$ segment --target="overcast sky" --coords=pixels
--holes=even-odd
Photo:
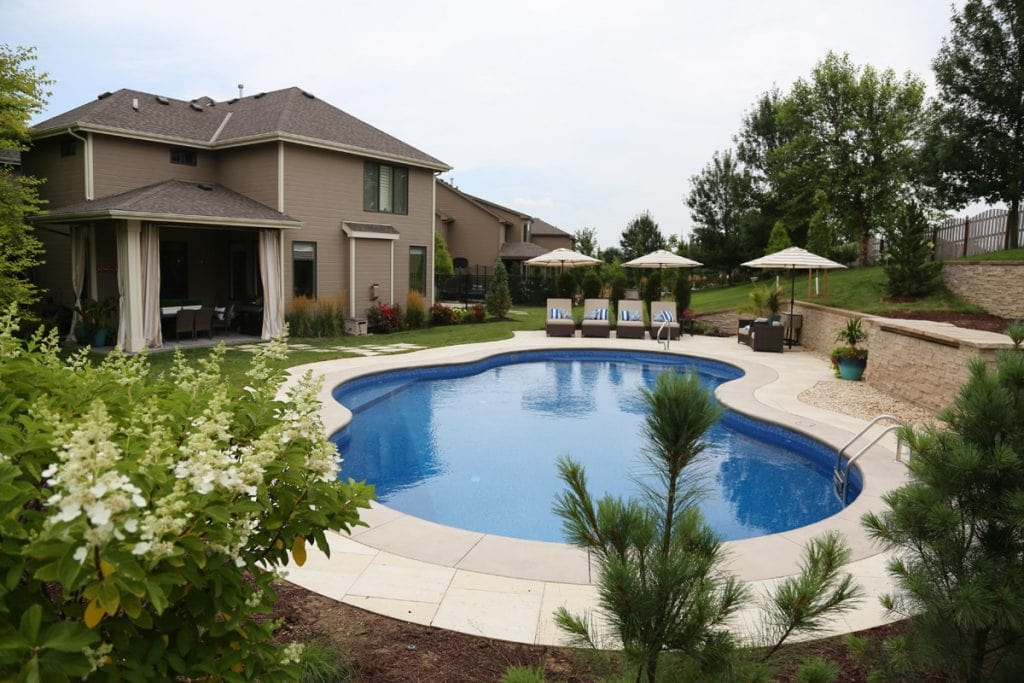
[[[595,226],[601,247],[616,245],[622,228],[639,212],[649,210],[665,234],[687,234],[693,224],[684,201],[690,182],[716,151],[729,148],[744,114],[760,94],[776,85],[785,90],[799,77],[806,77],[828,50],[849,53],[854,63],[918,74],[934,94],[930,64],[950,26],[950,3],[945,0],[750,0],[593,2],[460,0],[293,2],[142,2],[0,0],[1,42],[37,47],[39,68],[56,80],[44,118],[90,101],[99,93],[125,87],[183,99],[207,95],[219,100],[235,96],[240,82],[248,94],[296,85],[455,167],[446,176],[463,190],[540,217],[569,232]]]

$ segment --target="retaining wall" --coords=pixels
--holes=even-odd
[[[1024,261],[987,262],[983,261],[958,261],[943,263],[943,278],[948,288],[959,297],[983,308],[990,313],[1006,318],[1024,318]]]
[[[867,316],[854,312],[798,301],[795,311],[803,315],[803,332],[800,344],[806,349],[827,355],[836,345],[835,336],[850,318],[860,317],[868,339],[863,345],[870,350],[864,381],[880,391],[934,411],[952,404],[955,394],[968,377],[968,360],[978,356],[992,365],[998,350],[1011,347],[1012,343],[1005,335],[956,327],[946,323]]]

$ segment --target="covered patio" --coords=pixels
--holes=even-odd
[[[217,310],[222,318],[230,307],[240,332],[266,339],[281,335],[284,325],[284,230],[301,228],[301,222],[243,195],[219,185],[172,180],[103,198],[62,207],[35,218],[34,223],[48,225],[56,239],[63,237],[65,259],[55,259],[69,271],[67,279],[59,273],[50,275],[71,284],[68,304],[78,309],[84,299],[116,299],[117,346],[128,353],[164,346],[165,335],[176,340],[185,335],[176,326],[179,309],[202,310],[204,319]],[[194,338],[198,328],[191,328],[186,336]],[[72,334],[78,318],[72,320]]]

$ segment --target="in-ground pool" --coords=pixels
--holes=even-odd
[[[743,374],[736,367],[708,360],[658,353],[557,350],[506,354],[463,365],[429,367],[386,372],[350,380],[334,390],[334,397],[353,412],[352,422],[332,437],[344,457],[341,476],[374,483],[379,501],[402,512],[439,523],[485,533],[548,541],[563,541],[561,521],[552,511],[556,496],[564,487],[557,474],[556,459],[565,453],[584,463],[592,494],[636,495],[636,476],[643,476],[641,428],[646,414],[639,387],[652,387],[658,374],[669,368],[696,369],[708,391]],[[811,523],[838,512],[842,507],[831,487],[834,451],[807,436],[727,410],[707,438],[709,445],[703,456],[706,492],[701,507],[709,523],[725,541],[784,531]],[[850,500],[860,491],[859,472],[851,472]]]

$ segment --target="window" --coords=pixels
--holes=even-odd
[[[298,297],[315,298],[316,284],[316,242],[292,242],[293,264],[293,296]]]
[[[366,162],[364,169],[364,210],[385,213],[408,214],[408,168],[388,165],[374,162]]]
[[[423,294],[426,294],[426,273],[427,269],[426,256],[427,251],[425,246],[411,246],[410,251],[409,264],[410,276],[409,287],[410,291],[415,290]]]
[[[522,242],[531,242],[531,222],[527,221],[523,223],[522,234]]]
[[[76,156],[77,145],[75,140],[68,140],[60,142],[60,156],[65,157]]]
[[[197,157],[195,149],[179,148],[172,148],[170,150],[170,163],[175,164],[195,166],[197,165]]]

